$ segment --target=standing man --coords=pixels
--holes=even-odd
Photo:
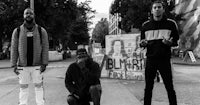
[[[164,16],[165,11],[164,6],[161,1],[156,1],[152,3],[151,11],[152,15],[151,19],[143,24],[141,32],[141,41],[140,46],[142,47],[146,47],[147,51],[146,55],[147,57],[145,71],[145,81],[146,85],[145,88],[144,101],[144,105],[151,105],[152,96],[152,92],[154,83],[154,80],[156,76],[157,70],[159,71],[163,80],[167,92],[170,105],[177,105],[176,93],[175,92],[173,84],[172,73],[170,60],[171,56],[171,47],[179,45],[177,43],[177,42],[179,38],[177,26],[176,22],[171,19],[166,18],[165,14]]]
[[[14,72],[18,75],[19,79],[20,88],[19,99],[19,105],[27,105],[28,99],[28,93],[29,91],[28,86],[31,80],[33,82],[35,86],[35,90],[36,100],[37,105],[44,105],[44,98],[43,77],[43,73],[46,69],[46,67],[48,64],[48,48],[49,50],[48,36],[46,30],[35,23],[34,15],[34,11],[32,9],[28,8],[24,10],[24,23],[13,31],[11,45],[11,66],[14,67]]]
[[[70,93],[70,94],[67,99],[68,104],[71,105],[90,105],[90,101],[94,103],[94,105],[100,105],[100,101],[101,93],[102,89],[101,88],[100,79],[101,71],[98,63],[94,62],[88,55],[86,49],[80,48],[82,49],[77,50],[76,55],[77,53],[77,61],[71,64],[68,69],[66,73],[65,81],[65,85],[68,90]]]

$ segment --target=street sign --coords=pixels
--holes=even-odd
[[[187,61],[188,59],[189,57],[192,62],[196,62],[196,59],[192,51],[187,51],[185,56],[183,60],[183,61]]]
[[[194,55],[192,51],[188,51],[188,53],[192,62],[196,62],[195,56]]]
[[[0,15],[4,13],[7,9],[7,5],[5,3],[1,2],[0,3]]]

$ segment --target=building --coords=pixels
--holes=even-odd
[[[120,14],[117,13],[113,15],[110,13],[109,14],[109,35],[113,35],[128,34],[132,34],[139,33],[139,29],[133,28],[131,28],[131,32],[127,33],[125,31],[118,28],[119,23],[121,20]],[[114,1],[114,0],[113,1],[111,5],[115,2]],[[111,10],[111,6],[110,7],[110,12]]]
[[[121,20],[121,16],[120,18],[119,14],[114,15],[110,14],[109,15],[109,35],[120,34],[122,34],[122,30],[118,28],[119,22]]]
[[[121,18],[119,14],[112,15],[109,11],[109,35],[115,35],[122,34],[122,30],[118,28],[119,23],[121,20]],[[114,3],[114,0],[113,1],[111,5]],[[111,11],[111,7],[110,5],[110,9]]]

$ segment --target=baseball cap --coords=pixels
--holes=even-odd
[[[77,58],[83,58],[88,57],[88,55],[86,49],[82,48],[80,49],[78,49],[76,53]]]

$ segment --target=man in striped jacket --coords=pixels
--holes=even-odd
[[[48,52],[49,48],[48,37],[46,30],[43,28],[41,26],[39,31],[39,26],[35,23],[34,16],[34,12],[32,9],[28,8],[24,10],[24,23],[18,28],[14,29],[12,36],[11,45],[11,65],[14,69],[14,72],[18,75],[19,79],[20,88],[19,99],[19,105],[27,105],[28,98],[28,94],[29,90],[28,91],[28,86],[31,80],[35,85],[35,87],[36,101],[37,105],[44,105],[43,78],[43,73],[46,69],[46,67],[48,64]]]
[[[163,80],[165,87],[167,91],[170,105],[177,105],[176,93],[175,92],[173,84],[172,75],[171,64],[170,60],[171,56],[171,47],[179,45],[177,43],[177,42],[179,38],[177,26],[176,22],[174,20],[166,18],[165,14],[164,16],[164,12],[165,12],[163,3],[160,1],[154,1],[152,5],[151,11],[152,15],[151,19],[143,24],[141,32],[141,41],[140,46],[148,49],[146,54],[147,58],[146,60],[145,75],[145,82],[146,82],[144,98],[144,105],[151,105],[152,93],[154,82],[154,78],[156,77],[157,69],[159,72]]]

